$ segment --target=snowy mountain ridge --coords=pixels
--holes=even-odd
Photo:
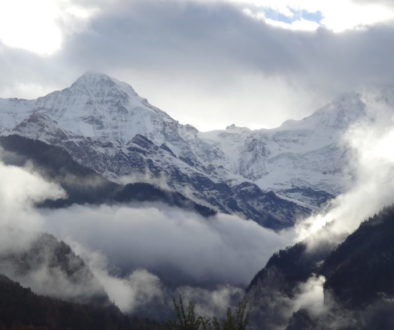
[[[223,131],[216,131],[201,134],[203,138],[218,146],[225,153],[226,161],[230,167],[230,171],[255,182],[264,189],[279,190],[301,185],[306,187],[323,189],[331,193],[336,194],[343,190],[343,173],[341,173],[346,162],[345,150],[341,140],[343,134],[350,125],[366,115],[365,106],[361,99],[361,95],[355,93],[344,96],[300,121],[291,120],[274,129],[249,130],[244,128],[230,127]]]
[[[323,202],[344,189],[346,182],[344,175],[347,159],[347,152],[340,139],[348,126],[366,115],[366,107],[362,94],[354,93],[342,96],[305,119],[298,121],[288,121],[278,128],[255,130],[231,126],[224,130],[201,132],[189,125],[183,125],[139,96],[131,86],[103,74],[88,72],[83,75],[69,87],[34,100],[0,99],[0,135],[18,134],[64,148],[79,162],[112,180],[133,180],[140,179],[161,181],[169,188],[179,191],[228,213],[235,213],[254,219],[265,218],[259,213],[271,210],[271,215],[280,211],[273,206],[262,203],[261,198],[266,198],[267,191],[274,191],[281,201],[296,203],[292,215],[301,216],[307,210],[315,209]],[[245,183],[254,194],[246,198]]]

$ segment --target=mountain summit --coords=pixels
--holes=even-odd
[[[137,94],[131,86],[103,74],[87,72],[68,88],[50,94],[35,101],[32,111],[44,114],[58,123],[61,128],[78,135],[88,137],[108,140],[115,143],[127,143],[137,134],[151,134],[161,128],[164,122],[175,122],[168,115],[151,105]]]

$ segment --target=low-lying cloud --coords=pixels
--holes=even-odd
[[[2,210],[0,217],[1,240],[0,249],[1,254],[0,271],[38,293],[72,300],[93,297],[102,297],[104,293],[124,312],[137,312],[146,315],[146,306],[151,306],[150,310],[159,310],[156,316],[167,316],[171,314],[172,297],[180,295],[197,302],[198,311],[204,315],[223,314],[227,307],[240,299],[243,289],[235,286],[245,287],[258,270],[263,266],[273,252],[285,246],[291,239],[291,233],[278,234],[263,228],[254,222],[229,215],[220,214],[209,219],[192,213],[162,205],[114,206],[103,205],[99,207],[79,206],[56,210],[36,210],[33,205],[46,199],[63,197],[64,193],[60,187],[47,182],[31,169],[0,164],[0,203]],[[72,247],[73,251],[85,261],[94,277],[81,265],[79,273],[69,279],[62,270],[61,265],[53,264],[54,258],[52,248],[58,248],[58,243],[54,238],[40,236],[44,232],[48,232],[65,241]],[[13,263],[21,256],[28,255],[34,245],[41,254],[22,265]],[[66,254],[72,264],[81,263],[72,254]]]
[[[78,255],[82,257],[98,280],[103,286],[111,301],[121,310],[126,313],[132,312],[139,308],[155,301],[160,305],[164,305],[164,288],[159,278],[155,275],[143,269],[136,269],[127,276],[122,277],[110,274],[110,267],[108,263],[108,258],[104,255],[98,252],[85,247],[79,243],[69,240],[68,243]]]
[[[99,251],[105,255],[113,266],[118,268],[121,274],[127,274],[136,269],[143,268],[157,274],[169,284],[220,284],[227,284],[247,285],[256,272],[262,267],[274,251],[286,245],[289,241],[290,234],[280,235],[263,228],[254,222],[245,220],[235,216],[219,214],[218,216],[207,219],[192,213],[170,208],[153,206],[141,208],[135,207],[103,205],[97,208],[78,206],[44,213],[46,229],[63,239],[71,238],[91,249]]]
[[[32,212],[33,204],[49,198],[58,198],[64,195],[62,189],[55,185],[47,182],[39,176],[33,174],[22,168],[14,166],[7,166],[0,161],[0,207],[1,211],[0,218],[0,250],[3,252],[9,252],[24,249],[40,230],[42,225],[42,219],[36,212]],[[0,149],[0,158],[3,152]]]

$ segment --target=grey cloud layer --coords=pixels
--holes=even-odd
[[[181,121],[201,126],[208,125],[205,118],[209,117],[213,127],[222,127],[233,122],[241,125],[254,126],[275,125],[288,118],[304,116],[323,104],[332,95],[366,85],[392,83],[394,69],[390,60],[394,54],[394,27],[390,25],[375,26],[365,31],[351,31],[337,35],[322,29],[314,33],[290,31],[272,27],[245,15],[235,6],[218,2],[208,3],[189,1],[164,1],[147,0],[119,1],[99,5],[102,9],[83,30],[67,36],[61,52],[49,58],[40,58],[32,54],[3,47],[0,53],[0,67],[5,74],[0,79],[0,94],[8,96],[14,94],[23,95],[30,85],[39,85],[32,93],[66,86],[81,73],[89,69],[105,72],[130,82],[143,95]]]
[[[124,311],[129,312],[153,301],[170,305],[171,298],[158,277],[145,270],[150,270],[175,287],[184,284],[212,285],[229,283],[247,285],[256,272],[261,268],[273,252],[287,244],[291,237],[284,234],[280,235],[262,228],[254,222],[244,220],[234,216],[224,215],[209,219],[180,210],[154,206],[148,207],[104,206],[93,208],[81,206],[58,210],[35,210],[33,203],[48,198],[57,198],[64,195],[60,188],[47,182],[29,169],[3,165],[0,160],[0,204],[2,211],[0,218],[0,256],[29,251],[32,243],[39,239],[42,232],[52,232],[59,238],[69,241],[75,252],[85,260],[112,300]],[[71,283],[58,268],[51,263],[51,245],[43,245],[43,261],[32,260],[33,268],[18,276],[12,259],[1,259],[0,270],[39,293],[64,298],[94,295],[102,287],[79,282]],[[227,286],[212,293],[216,297],[212,304],[225,309],[232,297],[241,295],[241,290]],[[189,296],[199,296],[203,302],[211,297],[211,292],[189,287],[177,289]]]
[[[335,34],[322,30],[313,33],[289,31],[268,26],[241,13],[238,8],[229,5],[171,1],[161,2],[150,0],[144,1],[121,2],[116,10],[105,11],[93,21],[90,32],[81,34],[69,42],[67,53],[74,63],[80,62],[83,66],[94,65],[98,69],[107,66],[109,70],[130,68],[147,70],[148,74],[164,75],[167,79],[171,73],[171,79],[190,78],[192,82],[213,84],[235,80],[245,74],[257,74],[265,77],[278,76],[295,84],[299,83],[331,90],[331,85],[341,86],[341,89],[352,88],[362,83],[391,82],[393,70],[389,60],[394,51],[393,42],[393,26],[378,26],[366,31],[360,31]]]
[[[226,284],[247,285],[254,275],[275,251],[284,246],[290,241],[292,235],[286,234],[279,235],[263,228],[251,221],[246,221],[234,216],[223,215],[210,219],[202,218],[194,214],[180,210],[152,207],[140,208],[102,206],[98,208],[77,207],[53,212],[45,215],[47,230],[62,238],[69,238],[94,250],[100,251],[107,257],[111,264],[119,269],[125,275],[138,268],[143,268],[158,275],[168,283],[175,285],[183,284]]]

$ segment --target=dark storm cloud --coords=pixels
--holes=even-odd
[[[194,71],[199,68],[212,69],[225,68],[229,70],[228,63],[235,63],[239,66],[252,68],[259,67],[270,73],[280,70],[286,70],[286,66],[297,67],[296,59],[285,49],[289,47],[279,40],[289,33],[280,30],[274,31],[282,36],[278,39],[273,30],[250,18],[240,12],[238,8],[223,4],[201,4],[190,2],[168,1],[164,2],[148,0],[120,3],[115,10],[105,11],[92,22],[91,29],[69,41],[67,53],[73,61],[82,62],[83,66],[95,64],[101,67],[105,62],[109,67],[120,66],[124,68],[125,62],[136,66],[142,65],[163,71],[172,71],[175,65],[180,69],[176,71],[189,70]]]
[[[242,13],[237,7],[218,3],[214,4],[173,1],[159,1],[147,0],[120,3],[109,11],[104,11],[92,21],[90,29],[76,36],[66,44],[65,57],[72,63],[77,63],[83,68],[90,66],[97,68],[118,69],[141,68],[163,72],[172,72],[175,76],[183,74],[217,76],[236,74],[249,70],[266,75],[278,75],[300,81],[312,82],[340,80],[347,82],[356,82],[361,78],[372,83],[381,78],[391,81],[393,69],[389,61],[394,52],[392,26],[377,26],[365,31],[353,31],[337,34],[322,29],[314,33],[288,30],[271,27]]]

